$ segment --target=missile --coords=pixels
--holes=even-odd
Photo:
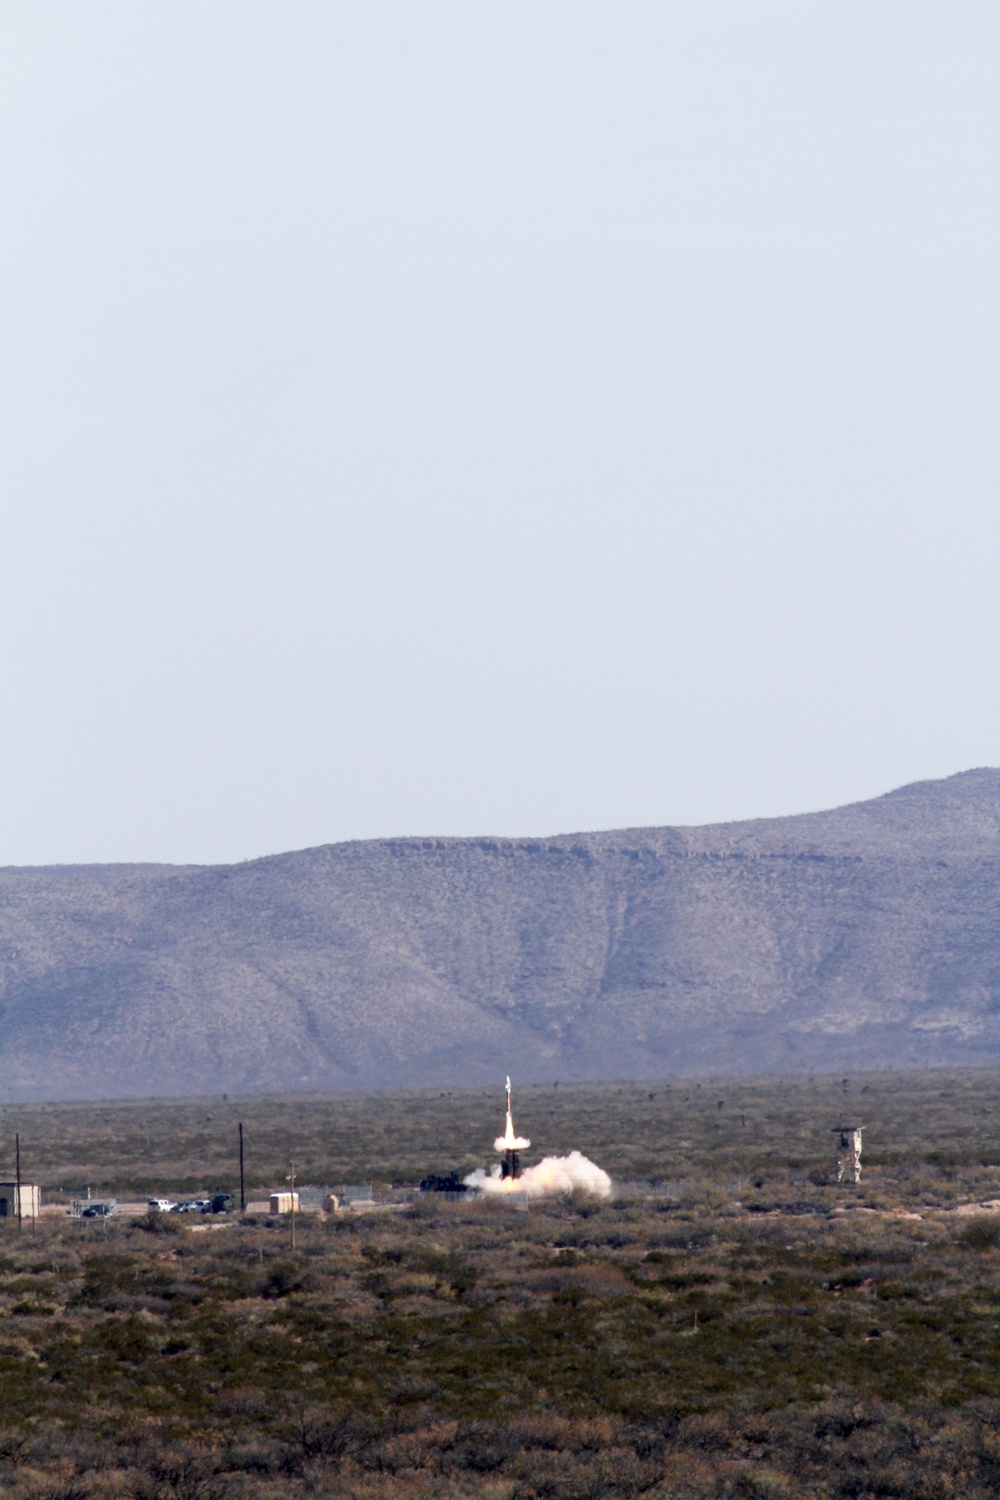
[[[530,1146],[530,1141],[515,1136],[511,1108],[511,1083],[509,1075],[506,1079],[506,1134],[495,1142],[495,1149],[503,1154],[503,1161],[501,1165],[501,1177],[517,1179],[521,1173],[519,1151]]]

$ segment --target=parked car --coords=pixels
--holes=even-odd
[[[147,1208],[149,1212],[167,1212],[172,1210],[175,1206],[172,1200],[165,1198],[153,1198],[148,1201]]]
[[[207,1199],[191,1199],[174,1205],[171,1211],[179,1213],[200,1213],[211,1212],[211,1200]]]
[[[108,1218],[114,1213],[115,1209],[113,1204],[101,1202],[95,1202],[90,1204],[82,1210],[81,1217],[96,1218]]]

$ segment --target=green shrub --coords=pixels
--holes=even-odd
[[[963,1227],[958,1237],[959,1241],[966,1247],[979,1251],[987,1251],[1000,1247],[1000,1216],[984,1216],[971,1217]]]
[[[182,1216],[162,1211],[152,1211],[136,1218],[133,1222],[136,1229],[149,1233],[178,1236],[184,1234],[186,1229]]]

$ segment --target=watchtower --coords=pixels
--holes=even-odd
[[[846,1179],[856,1184],[861,1180],[862,1125],[836,1127],[834,1131],[837,1141],[837,1179],[839,1183]]]

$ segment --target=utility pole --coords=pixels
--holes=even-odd
[[[296,1206],[294,1161],[290,1161],[291,1211],[290,1217],[291,1227],[291,1250],[295,1251]]]
[[[238,1126],[239,1142],[239,1162],[240,1184],[240,1208],[241,1212],[245,1212],[246,1207],[244,1173],[244,1146],[243,1125],[240,1121]]]
[[[20,1231],[22,1225],[22,1202],[21,1181],[20,1158],[19,1133],[15,1133],[15,1140],[16,1174],[16,1189],[18,1226]]]

